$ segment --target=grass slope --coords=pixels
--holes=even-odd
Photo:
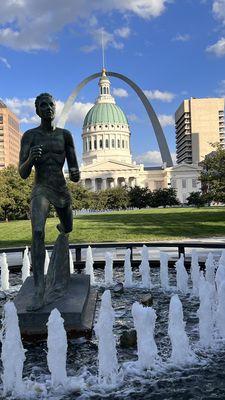
[[[174,240],[189,238],[220,236],[225,236],[225,207],[218,207],[216,208],[203,208],[199,209],[193,208],[173,208],[115,212],[104,214],[85,215],[77,216],[74,220],[74,228],[70,236],[70,243],[83,242],[130,241]],[[30,221],[12,221],[7,223],[5,222],[0,223],[0,247],[5,247],[25,245],[30,245],[31,241],[31,227]],[[54,242],[58,234],[56,229],[57,219],[53,218],[47,220],[46,233],[46,244],[50,244]]]

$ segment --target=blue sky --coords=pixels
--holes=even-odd
[[[1,84],[0,96],[19,117],[21,121],[21,130],[24,131],[38,124],[33,105],[35,96],[44,90],[52,93],[57,100],[58,115],[64,103],[77,84],[87,76],[100,71],[102,66],[101,47],[101,31],[104,30],[104,38],[106,50],[106,69],[126,75],[137,83],[146,93],[161,121],[171,152],[175,153],[174,112],[183,99],[191,97],[225,97],[225,0],[63,0],[4,0],[1,5],[0,26],[0,68]],[[117,103],[127,115],[130,123],[132,152],[135,159],[148,165],[161,163],[157,144],[154,133],[142,104],[129,87],[121,81],[111,78],[111,84]],[[72,131],[80,160],[82,149],[81,142],[82,124],[83,118],[97,97],[97,80],[92,82],[82,90],[73,107],[66,127]]]

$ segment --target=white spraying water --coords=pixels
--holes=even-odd
[[[48,329],[48,333],[47,344],[48,348],[47,359],[48,367],[51,373],[51,383],[52,387],[56,387],[60,385],[66,386],[67,380],[66,364],[67,352],[67,339],[66,332],[64,328],[64,321],[60,313],[57,309],[52,310],[47,323]]]
[[[92,250],[90,246],[88,246],[87,250],[85,266],[85,274],[90,275],[90,279],[91,285],[94,285],[95,283],[95,279],[93,266],[94,262],[92,254]]]
[[[218,304],[216,314],[216,326],[218,330],[219,336],[223,339],[225,339],[225,281],[223,281],[220,286],[219,292],[218,295]]]
[[[207,257],[205,264],[205,276],[206,280],[214,286],[215,284],[215,264],[213,254],[210,252]]]
[[[140,265],[139,268],[142,278],[142,287],[147,288],[152,288],[152,286],[150,274],[150,270],[148,252],[148,247],[144,245],[143,244],[141,255],[142,253],[142,260]]]
[[[183,254],[181,254],[180,259],[175,263],[176,273],[177,289],[184,294],[186,294],[188,291],[188,274],[185,268],[184,263],[184,258]]]
[[[215,279],[217,290],[218,294],[219,293],[220,285],[225,279],[225,250],[223,250],[221,256],[219,260],[219,264],[218,268],[216,272]]]
[[[115,320],[115,314],[111,302],[111,294],[109,290],[106,290],[102,296],[100,310],[98,320],[94,328],[98,341],[98,379],[99,383],[105,387],[117,384],[118,374],[118,364],[116,346],[116,341],[115,337],[113,333],[113,327]]]
[[[9,271],[8,266],[6,253],[2,253],[1,257],[0,261],[1,260],[0,264],[1,270],[1,290],[3,290],[4,291],[9,289]]]
[[[73,251],[69,250],[69,262],[70,270],[70,274],[73,274],[74,272],[74,266],[72,252]]]
[[[202,271],[200,274],[199,288],[199,292],[200,304],[197,314],[199,319],[199,341],[200,345],[206,348],[213,346],[214,341],[213,334],[214,327],[213,304],[214,288],[210,283],[206,281],[206,280]]]
[[[127,249],[125,253],[124,271],[124,287],[126,287],[128,288],[133,286],[132,270],[130,257],[131,253],[131,250],[129,249]]]
[[[112,253],[108,252],[106,252],[105,257],[105,271],[104,269],[105,275],[105,285],[113,285],[113,257]]]
[[[199,286],[200,272],[200,268],[198,260],[198,255],[195,249],[192,251],[191,262],[191,272],[192,288],[192,292],[194,296],[198,296],[199,292]]]
[[[1,357],[3,368],[2,380],[3,384],[3,395],[11,394],[15,396],[22,396],[24,390],[24,386],[22,378],[23,370],[23,366],[25,359],[25,351],[22,344],[18,320],[17,312],[13,302],[7,302],[4,306],[4,316],[1,334],[2,350]]]
[[[138,364],[139,368],[144,369],[150,369],[154,367],[158,356],[158,352],[156,344],[154,338],[154,331],[155,327],[156,315],[155,310],[151,307],[143,307],[139,302],[135,302],[132,307],[132,314],[134,322],[134,326],[137,333],[137,340],[138,360]]]
[[[187,335],[185,331],[185,323],[183,319],[183,311],[182,304],[177,294],[176,294],[171,297],[169,309],[169,316],[168,333],[172,346],[171,361],[176,364],[185,365],[183,364],[194,362],[195,360],[195,355],[191,349],[189,344],[189,340]]]
[[[160,275],[161,287],[165,290],[167,290],[169,287],[168,267],[168,261],[169,257],[167,253],[164,252],[160,252]]]
[[[44,270],[44,274],[46,275],[48,271],[49,261],[50,261],[48,252],[46,249],[45,253],[45,257]]]
[[[24,254],[22,266],[22,281],[24,282],[27,278],[28,277],[30,276],[30,262],[28,253],[28,249],[27,246],[24,252]]]

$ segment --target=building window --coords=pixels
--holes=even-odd
[[[87,142],[85,142],[85,149],[87,152]]]
[[[105,142],[105,147],[108,148],[109,146],[109,142],[107,138]]]
[[[102,138],[99,142],[99,147],[102,148],[103,148],[103,145]]]
[[[104,94],[106,94],[106,87],[104,87],[103,90]]]
[[[100,130],[102,127],[100,124],[99,126]]]
[[[94,149],[97,149],[97,140],[95,138],[94,143]]]
[[[197,179],[193,178],[195,179],[192,179],[192,187],[195,188],[197,187]]]
[[[185,189],[186,189],[186,179],[182,179],[182,188]]]
[[[124,148],[124,140],[122,140],[122,148]]]
[[[112,148],[115,148],[115,141],[116,140],[112,139]]]
[[[92,144],[90,140],[89,143],[89,150],[92,150]]]
[[[118,138],[117,143],[117,147],[120,148],[120,140]]]
[[[105,125],[106,128],[108,128],[108,125]]]
[[[4,115],[0,114],[0,123],[3,123],[3,116]]]

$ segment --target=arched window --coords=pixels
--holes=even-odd
[[[87,142],[85,142],[85,149],[87,152]]]
[[[99,142],[99,147],[102,148],[103,148],[103,143],[101,138]]]
[[[106,87],[103,88],[103,93],[106,94]]]
[[[107,138],[105,142],[105,147],[108,148],[109,146],[109,142]]]
[[[97,149],[97,140],[95,138],[94,143],[94,149]]]
[[[122,140],[122,148],[124,148],[124,140]]]
[[[120,140],[118,138],[117,143],[117,147],[120,148]]]
[[[109,88],[107,86],[107,94],[109,94]]]
[[[112,148],[115,148],[115,141],[116,140],[112,139]]]
[[[92,144],[90,140],[89,143],[89,150],[92,150]]]

